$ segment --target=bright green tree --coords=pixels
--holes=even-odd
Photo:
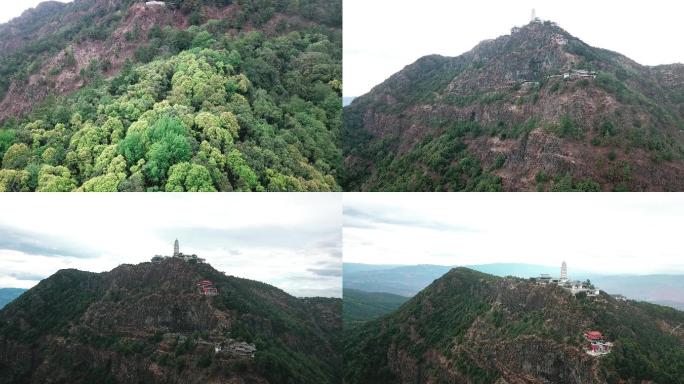
[[[216,190],[212,183],[212,178],[207,168],[201,165],[184,162],[172,166],[169,171],[169,177],[165,188],[167,192],[181,192],[185,191],[192,192],[215,192]]]
[[[20,169],[26,167],[31,155],[31,151],[27,145],[23,143],[17,143],[10,146],[7,150],[4,155],[2,164],[4,168],[15,169]]]

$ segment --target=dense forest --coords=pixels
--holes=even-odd
[[[273,1],[269,0],[213,1],[170,1],[160,9],[146,9],[144,3],[119,1],[115,10],[105,13],[95,0],[71,4],[57,13],[85,14],[54,32],[0,57],[0,72],[5,80],[0,85],[0,97],[12,97],[7,92],[30,78],[41,77],[48,89],[64,73],[77,70],[81,86],[77,91],[61,95],[54,92],[32,107],[28,115],[6,117],[0,130],[0,191],[338,191],[337,173],[341,162],[340,136],[341,118],[341,1]],[[119,38],[133,46],[131,57],[112,59],[96,55],[82,67],[73,52],[90,40],[112,45]],[[145,20],[158,20],[134,15],[164,12],[186,21],[181,25],[145,24]],[[30,14],[35,23],[53,15]],[[55,65],[43,65],[46,60]]]

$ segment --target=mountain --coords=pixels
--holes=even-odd
[[[171,0],[158,4],[135,0],[78,0],[68,3],[47,2],[0,26],[0,97],[0,191],[322,191],[341,190],[336,177],[341,165],[341,0]]]
[[[356,97],[352,97],[346,96],[348,97],[343,97],[343,106],[348,106],[355,98]]]
[[[343,284],[344,288],[356,289],[368,292],[385,292],[408,297],[412,296],[431,283],[437,278],[447,272],[452,268],[448,266],[430,265],[399,266],[391,268],[375,270],[364,270],[356,272],[348,271],[345,263],[343,273]]]
[[[351,263],[344,263],[343,270],[343,284],[345,288],[370,292],[386,292],[410,298],[453,268],[453,266],[431,265],[382,265]],[[517,263],[491,263],[493,264],[469,265],[467,267],[478,271],[503,277],[510,275],[520,277],[535,277],[542,273],[551,274],[557,274],[559,269],[554,267]],[[583,275],[578,278],[587,279]]]
[[[594,298],[575,296],[555,285],[537,285],[519,278],[501,278],[464,268],[456,268],[441,277],[396,311],[358,327],[345,330],[344,370],[346,383],[509,383],[563,383],[567,384],[655,382],[660,383],[680,383],[684,373],[684,329],[679,325],[684,323],[684,313],[670,308],[644,303],[618,301],[603,293]],[[589,330],[597,330],[614,345],[610,354],[602,356],[591,356],[583,350],[588,343],[582,335]]]
[[[0,288],[0,309],[1,309],[10,302],[14,300],[27,290],[26,289],[16,288]]]
[[[352,263],[344,263],[344,273],[352,273],[366,271],[384,270],[403,266],[403,265],[390,264],[388,265],[374,264]]]
[[[536,20],[504,36],[482,42],[459,57],[427,56],[419,59],[354,101],[344,109],[343,140],[344,171],[343,188],[350,191],[443,191],[452,190],[493,191],[684,190],[684,64],[644,66],[618,53],[590,46],[551,22]]]
[[[386,292],[403,296],[413,296],[451,269],[451,266],[428,265],[400,266],[384,265],[350,264],[344,263],[343,282],[345,288],[355,289],[370,292]],[[684,276],[675,274],[629,275],[605,275],[574,269],[570,271],[570,278],[583,281],[589,279],[600,289],[610,294],[621,294],[631,299],[643,301],[670,306],[677,309],[684,310]],[[493,264],[467,265],[465,267],[481,272],[501,277],[512,276],[523,278],[535,277],[541,274],[547,274],[558,277],[560,273],[559,268],[550,266],[516,263],[491,263]]]
[[[684,276],[678,275],[659,274],[657,275],[624,275],[602,276],[594,276],[591,281],[605,291],[612,294],[620,294],[633,299],[640,300],[673,307],[680,310],[684,310]]]
[[[42,281],[0,311],[0,383],[122,383],[127,382],[166,383],[200,383],[211,382],[234,383],[341,383],[341,300],[324,298],[296,298],[270,285],[226,275],[203,263],[189,263],[175,257],[157,263],[122,265],[109,272],[93,273],[75,270],[62,270]],[[216,296],[201,295],[197,283],[208,279],[219,292]],[[254,354],[248,349],[252,346],[256,348]]]
[[[376,318],[395,310],[410,298],[406,297],[382,292],[367,292],[354,289],[343,289],[343,311],[342,315],[344,327],[355,326]]]

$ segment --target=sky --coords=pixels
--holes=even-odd
[[[4,23],[12,19],[21,15],[27,9],[36,7],[37,5],[46,0],[2,0],[0,3],[0,23]],[[55,0],[64,3],[70,2],[73,0]]]
[[[432,0],[343,0],[343,40],[344,96],[360,96],[404,67],[429,54],[457,56],[470,50],[481,41],[509,34],[512,27],[527,24],[530,20],[533,7],[540,19],[553,21],[570,33],[591,45],[619,52],[644,65],[684,63],[684,51],[681,44],[684,28],[681,17],[684,13],[684,1],[656,0],[646,2],[642,0],[606,1],[584,0],[563,1],[555,0],[488,0],[466,1]]]
[[[341,270],[342,266],[341,241],[341,193],[280,193],[164,194],[160,193],[66,194],[29,194],[1,194],[0,204],[0,287],[29,288],[61,269],[72,268],[95,272],[108,271],[123,263],[134,264],[147,261],[156,254],[172,255],[174,239],[178,238],[181,252],[200,256],[215,268],[230,275],[266,282],[298,297],[311,296],[341,297]]]
[[[684,217],[684,195],[659,193],[601,194],[556,193],[550,194],[520,193],[489,194],[481,193],[433,193],[429,195],[417,193],[344,193],[343,251],[345,263],[387,264],[433,264],[450,266],[495,263],[525,263],[558,267],[563,261],[576,270],[606,274],[684,273],[684,248],[682,244],[682,224]]]

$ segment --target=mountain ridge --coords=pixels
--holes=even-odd
[[[93,273],[71,269],[61,270],[43,281],[0,311],[0,382],[44,382],[48,376],[54,380],[67,379],[71,382],[179,382],[202,382],[220,377],[226,380],[268,383],[296,380],[300,382],[339,382],[338,346],[341,329],[341,299],[296,298],[275,287],[260,282],[224,275],[207,264],[193,264],[177,259],[169,259],[162,262],[120,266],[109,272]],[[216,296],[203,296],[197,287],[201,280],[209,280],[218,291]],[[256,350],[251,358],[230,350],[241,343],[252,344]],[[226,351],[214,350],[215,345]]]
[[[343,283],[345,288],[357,289],[368,292],[384,292],[411,297],[455,266],[434,265],[402,266],[382,265],[378,266],[358,264],[349,270],[345,262]],[[599,288],[611,294],[621,294],[631,299],[665,305],[680,310],[684,310],[684,298],[680,295],[684,288],[684,279],[681,274],[671,274],[655,273],[642,275],[626,274],[603,275],[586,271],[571,269],[569,275],[570,279],[583,281],[589,279]],[[492,264],[470,265],[463,266],[471,269],[501,277],[512,276],[522,278],[536,277],[540,274],[548,274],[556,277],[560,275],[559,267],[531,264],[505,263],[494,263]]]
[[[344,109],[344,135],[345,177],[343,183],[346,190],[600,190],[624,189],[643,190],[682,189],[680,174],[684,169],[681,159],[684,152],[684,72],[681,65],[643,66],[617,53],[589,46],[551,22],[533,22],[506,35],[476,45],[473,49],[457,57],[426,56],[407,66]],[[585,70],[594,75],[577,75],[574,70]]]

